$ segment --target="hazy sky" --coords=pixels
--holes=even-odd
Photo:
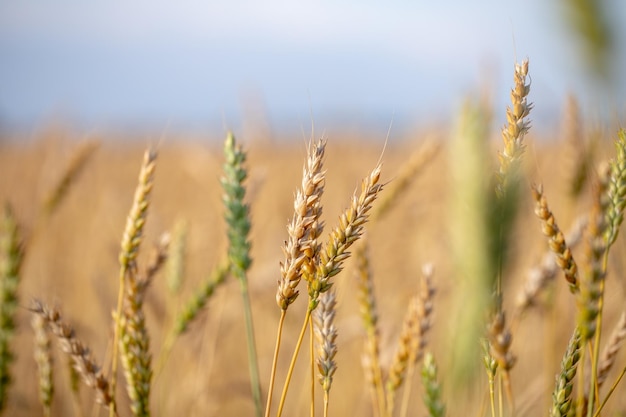
[[[592,93],[596,88],[579,64],[576,41],[563,25],[561,0],[520,0],[366,1],[179,1],[5,1],[0,1],[0,125],[28,127],[57,116],[84,127],[102,126],[207,127],[217,124],[237,124],[261,111],[271,124],[308,124],[312,113],[317,125],[345,123],[355,126],[387,125],[392,118],[399,123],[419,125],[451,117],[465,96],[482,92],[488,87],[496,105],[506,105],[514,61],[529,57],[535,118],[541,123],[558,115],[566,92],[573,91],[580,95],[594,112],[608,100],[613,111],[625,112],[626,76],[611,86],[612,98]],[[614,20],[626,21],[626,1],[608,0]],[[626,74],[625,53],[618,56],[617,70]],[[626,50],[625,32],[617,34],[620,50]]]

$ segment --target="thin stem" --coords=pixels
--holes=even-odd
[[[311,317],[311,310],[307,309],[303,325],[294,351],[285,382],[282,393],[277,414],[277,417],[281,417],[287,393],[292,375],[295,367],[295,363],[297,359],[302,343],[305,334]]]
[[[329,397],[329,392],[327,391],[325,391],[324,396],[324,417],[328,417],[328,413]]]
[[[311,417],[315,417],[315,362],[314,339],[313,320],[309,320],[310,347],[310,375],[311,377],[310,382],[311,404]]]
[[[269,384],[267,401],[266,406],[265,417],[269,417],[271,409],[271,404],[273,395],[273,391],[277,366],[278,357],[282,338],[282,333],[285,319],[286,315],[286,310],[281,310],[281,315],[279,321],[276,340],[275,348],[272,365],[270,380]]]
[[[248,341],[247,346],[252,395],[255,406],[256,414],[259,417],[263,415],[262,409],[260,380],[258,366],[256,347],[250,302],[247,281],[244,275],[244,279],[239,279],[243,302],[247,341]]]
[[[608,401],[608,400],[611,396],[626,373],[626,365],[622,370],[620,374],[615,382],[607,394],[607,395],[603,401],[598,408],[596,412],[593,417],[599,417],[601,411]]]

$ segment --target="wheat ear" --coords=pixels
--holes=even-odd
[[[291,221],[287,226],[288,238],[283,247],[285,259],[280,265],[281,276],[278,282],[276,301],[281,311],[278,328],[265,412],[265,417],[269,417],[273,395],[278,357],[281,343],[284,322],[287,309],[296,299],[299,293],[297,287],[303,276],[307,281],[311,281],[315,272],[315,264],[319,255],[320,247],[318,240],[323,230],[324,224],[321,220],[322,209],[321,198],[324,190],[325,176],[323,165],[326,142],[323,138],[316,143],[310,142],[307,151],[307,159],[304,167],[301,188],[296,191],[294,202],[294,214]]]
[[[30,310],[41,317],[58,340],[62,351],[71,356],[74,367],[85,384],[96,391],[97,402],[106,407],[111,406],[113,399],[110,394],[109,387],[109,382],[102,373],[100,368],[91,357],[90,351],[77,337],[72,327],[63,321],[59,311],[53,308],[49,308],[40,301],[34,300]]]
[[[422,144],[416,152],[412,154],[408,162],[403,165],[397,175],[389,185],[386,190],[384,198],[380,200],[372,214],[372,221],[379,220],[383,218],[395,204],[399,198],[406,194],[406,190],[411,186],[429,164],[433,162],[441,148],[441,142],[429,141]]]
[[[441,387],[438,378],[438,370],[432,354],[428,352],[424,357],[424,362],[422,370],[422,380],[425,392],[424,397],[424,403],[428,411],[429,417],[441,417],[445,416],[445,409],[446,409],[441,397]]]
[[[420,302],[419,295],[415,295],[410,300],[406,311],[395,354],[392,361],[386,383],[386,407],[388,416],[392,416],[395,408],[395,396],[397,391],[405,380],[406,374],[411,357],[416,349],[419,342],[416,337],[419,332],[420,320],[418,311]]]
[[[502,373],[502,380],[505,386],[508,401],[511,408],[513,407],[513,398],[510,377],[510,371],[516,363],[516,356],[511,352],[512,334],[510,330],[506,325],[506,318],[504,310],[502,308],[502,298],[497,296],[495,309],[491,320],[487,327],[489,343],[491,357],[495,360]]]
[[[34,333],[34,358],[37,365],[38,373],[38,379],[39,397],[43,410],[44,416],[48,417],[51,413],[51,406],[54,393],[53,372],[53,361],[51,349],[51,340],[46,329],[46,320],[40,315],[34,314],[31,323]]]
[[[337,339],[337,329],[334,323],[335,314],[336,298],[334,289],[321,295],[319,307],[315,311],[313,315],[314,326],[317,343],[317,364],[319,375],[319,381],[322,387],[324,394],[324,417],[328,417],[328,408],[330,391],[337,365],[334,359],[337,352],[336,337]]]
[[[543,192],[543,187],[541,185],[532,187],[532,193],[536,204],[535,213],[542,223],[542,232],[548,239],[550,248],[557,258],[557,263],[563,271],[572,292],[577,292],[579,287],[578,276],[578,268],[573,256],[570,248],[566,242],[563,234],[557,224],[553,214],[548,205],[547,200]]]
[[[528,74],[529,62],[526,58],[521,64],[516,63],[514,71],[514,87],[511,91],[510,95],[511,101],[511,107],[507,107],[506,115],[507,123],[502,130],[502,136],[504,147],[503,151],[499,153],[500,166],[497,175],[498,180],[497,191],[500,196],[504,195],[507,189],[512,185],[511,178],[517,181],[518,170],[525,147],[523,141],[525,134],[530,130],[530,123],[526,118],[529,114],[533,106],[532,104],[527,102],[527,97],[530,91],[530,85],[526,81]]]
[[[411,392],[411,386],[416,365],[422,359],[427,343],[427,334],[431,327],[433,307],[433,300],[435,293],[435,289],[432,283],[433,273],[434,269],[432,264],[425,264],[422,268],[422,276],[420,282],[420,287],[418,293],[417,318],[417,325],[413,327],[413,335],[406,377],[407,382],[403,394],[403,398],[401,406],[400,416],[405,417],[408,415],[408,409]]]
[[[330,280],[342,270],[343,263],[350,255],[348,248],[361,237],[365,224],[368,220],[371,208],[379,193],[383,189],[383,185],[378,183],[380,178],[381,168],[380,164],[361,182],[361,191],[359,195],[354,194],[352,198],[352,205],[340,217],[338,226],[332,231],[324,248],[320,253],[316,266],[314,278],[308,283],[309,301],[303,324],[290,364],[278,408],[277,417],[281,416],[293,371],[306,330],[310,322],[311,314],[317,306],[320,294],[329,290],[332,284]]]
[[[565,417],[570,415],[570,410],[572,403],[572,393],[574,380],[577,370],[577,366],[580,359],[581,337],[580,330],[576,328],[569,342],[561,363],[560,373],[556,376],[556,383],[552,398],[552,406],[550,410],[550,417]]]
[[[87,141],[78,146],[71,156],[69,162],[64,171],[63,174],[45,199],[43,205],[43,212],[47,215],[51,215],[58,207],[61,202],[67,195],[71,185],[77,178],[83,170],[87,163],[99,146],[99,143],[95,141]]]
[[[581,292],[579,297],[578,325],[581,331],[582,344],[591,343],[591,377],[589,381],[587,408],[587,416],[591,417],[596,401],[597,376],[599,357],[599,346],[600,342],[605,283],[608,261],[608,247],[606,237],[606,233],[608,229],[606,214],[609,210],[610,204],[607,191],[609,186],[611,172],[609,165],[603,165],[600,170],[596,187],[594,191],[593,205],[591,210],[587,251],[587,260],[588,268],[581,282]],[[580,391],[584,397],[584,390]]]
[[[20,230],[11,208],[7,203],[0,221],[0,327],[0,413],[5,409],[7,400],[7,391],[11,383],[11,376],[9,366],[14,358],[10,345],[15,329],[15,316],[18,305],[18,288],[20,281],[21,267],[24,253],[20,235]]]
[[[584,131],[579,103],[575,96],[569,95],[566,100],[563,121],[563,135],[563,156],[561,160],[564,164],[565,177],[564,180],[567,186],[569,195],[574,199],[579,197],[587,181],[590,165],[592,153],[587,148],[584,137]]]
[[[354,253],[356,264],[356,275],[361,318],[366,335],[366,339],[364,345],[363,361],[363,366],[368,383],[371,389],[372,403],[374,408],[378,413],[379,417],[385,417],[385,394],[383,384],[382,370],[380,363],[380,352],[379,348],[380,340],[380,334],[378,326],[378,315],[375,298],[373,277],[370,269],[369,262],[367,238],[364,238],[360,245],[357,246]]]
[[[122,315],[119,319],[120,325],[120,346],[122,365],[127,383],[127,390],[131,403],[131,410],[134,417],[150,417],[149,403],[152,374],[150,347],[150,340],[146,324],[143,306],[146,290],[157,272],[162,266],[166,260],[169,241],[169,235],[165,234],[154,251],[151,259],[144,273],[140,276],[136,273],[129,273]]]
[[[319,260],[316,267],[315,276],[308,286],[309,296],[309,311],[313,311],[317,305],[319,295],[329,289],[332,284],[329,280],[342,270],[344,261],[350,256],[349,247],[360,238],[364,230],[364,226],[368,219],[372,205],[383,188],[383,184],[378,184],[382,167],[378,165],[362,182],[360,195],[353,194],[352,205],[339,217],[339,224],[331,233],[324,249],[320,251]]]
[[[145,152],[132,205],[127,220],[121,243],[121,250],[119,256],[120,267],[119,278],[119,287],[117,307],[115,311],[114,335],[111,371],[111,402],[110,417],[116,413],[116,401],[115,403],[117,376],[118,352],[122,327],[121,322],[124,296],[126,292],[125,286],[128,275],[137,271],[136,260],[140,245],[143,239],[143,230],[146,220],[150,196],[153,185],[157,154],[155,150],[150,148]]]
[[[224,152],[225,162],[223,166],[223,176],[221,180],[223,191],[223,200],[225,211],[225,219],[227,224],[228,246],[228,255],[232,274],[239,281],[241,294],[243,302],[251,391],[257,417],[261,417],[263,413],[261,401],[261,390],[254,332],[253,317],[251,309],[248,285],[247,272],[252,262],[250,255],[251,244],[248,237],[251,226],[249,215],[249,206],[244,201],[246,190],[244,184],[248,174],[245,164],[247,156],[242,147],[237,143],[233,134],[229,132],[224,144]]]

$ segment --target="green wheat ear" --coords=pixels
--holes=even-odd
[[[244,202],[246,190],[243,184],[247,177],[247,171],[245,167],[246,155],[241,146],[236,143],[234,135],[229,132],[224,145],[225,162],[223,166],[224,173],[221,182],[224,193],[223,200],[225,211],[225,218],[228,228],[227,232],[229,244],[228,249],[228,255],[232,274],[238,279],[243,300],[251,387],[257,417],[262,415],[261,393],[260,382],[251,308],[248,290],[247,272],[251,264],[249,233],[251,226],[249,218],[249,207]]]
[[[9,367],[14,358],[10,346],[15,328],[15,315],[18,305],[17,291],[20,279],[20,272],[23,256],[23,250],[18,225],[9,205],[6,205],[0,224],[0,326],[0,414],[6,406],[8,388],[11,382]]]
[[[442,401],[441,396],[441,386],[437,379],[438,370],[432,354],[429,351],[424,357],[424,364],[422,370],[422,380],[425,392],[424,397],[424,403],[428,411],[428,415],[431,417],[441,417],[445,416],[445,406]]]

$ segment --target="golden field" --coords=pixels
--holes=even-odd
[[[157,145],[158,155],[155,179],[139,261],[144,263],[152,245],[182,219],[189,225],[184,280],[180,294],[171,293],[161,272],[148,289],[145,308],[155,371],[151,396],[153,416],[253,416],[241,302],[237,282],[231,278],[218,288],[199,317],[177,341],[163,366],[156,370],[161,348],[177,311],[225,255],[227,243],[220,187],[223,159],[220,135],[192,141],[174,137],[108,141],[106,137],[88,139],[100,143],[50,216],[45,214],[44,203],[64,173],[74,154],[86,140],[62,131],[42,134],[27,143],[0,140],[0,200],[11,204],[25,240],[16,333],[11,345],[16,354],[5,416],[42,416],[28,307],[34,297],[58,308],[106,371],[111,358],[113,326],[111,315],[117,300],[120,244],[145,147]],[[407,187],[392,202],[387,213],[366,224],[369,259],[373,274],[379,319],[381,360],[384,370],[392,360],[408,301],[417,289],[422,264],[434,264],[434,314],[427,347],[437,361],[448,416],[488,416],[488,381],[479,355],[476,360],[478,370],[471,384],[460,386],[448,376],[453,374],[452,348],[459,310],[473,301],[471,293],[459,295],[454,226],[455,205],[452,129],[396,136],[383,150],[383,138],[355,133],[327,132],[325,192],[322,199],[325,227],[322,242],[350,201],[353,191],[381,158],[383,190],[373,212],[413,160],[420,165]],[[576,321],[577,306],[560,272],[536,306],[516,317],[516,302],[531,269],[539,264],[549,247],[535,216],[530,184],[542,183],[552,211],[565,233],[578,216],[589,211],[593,185],[586,184],[579,199],[568,194],[575,152],[556,127],[551,134],[528,134],[523,164],[525,175],[518,205],[519,216],[510,231],[511,255],[503,274],[504,308],[513,327],[512,351],[518,359],[510,374],[516,411],[506,415],[528,416],[547,415],[561,359]],[[251,209],[252,266],[248,276],[263,392],[266,396],[279,314],[275,299],[287,223],[293,215],[293,196],[301,181],[307,137],[249,141],[237,135],[248,155],[247,202]],[[334,278],[337,295],[337,368],[330,396],[330,416],[373,416],[374,412],[361,362],[364,341],[353,258],[346,260],[345,270]],[[623,230],[611,252],[606,285],[602,340],[606,343],[626,304],[626,249]],[[107,411],[94,403],[92,390],[81,385],[79,405],[71,398],[67,360],[53,342],[55,392],[51,416],[108,415]],[[308,348],[303,347],[283,413],[289,417],[309,414]],[[280,391],[306,306],[306,289],[288,312],[275,391]],[[613,156],[617,129],[608,128],[598,134],[592,166]],[[602,415],[626,415],[626,385],[621,382]],[[496,172],[501,144],[498,129],[493,127],[489,139],[491,160],[485,172]],[[418,374],[412,387],[409,415],[425,415]],[[120,416],[130,415],[121,371],[117,388]],[[626,354],[621,350],[601,398],[626,364]],[[584,260],[585,242],[573,249],[575,258]]]

